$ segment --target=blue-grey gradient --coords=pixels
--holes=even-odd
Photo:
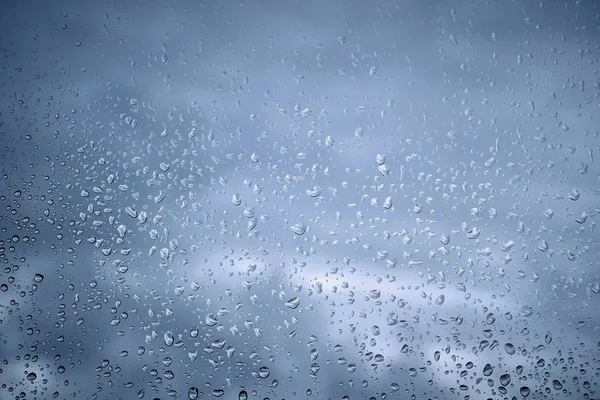
[[[599,1],[340,1],[8,1],[1,2],[0,152],[0,399],[193,399],[198,398],[269,399],[590,399],[600,396],[600,240],[595,226],[600,212],[600,148]]]

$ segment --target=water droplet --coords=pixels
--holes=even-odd
[[[208,326],[213,326],[217,324],[219,322],[213,314],[208,314],[205,318],[205,324]]]
[[[503,386],[507,386],[510,384],[511,378],[510,374],[504,374],[500,376],[500,382]]]
[[[164,333],[164,342],[166,346],[169,346],[173,345],[174,341],[174,336],[172,332],[170,331],[168,331]]]
[[[212,393],[214,397],[219,397],[223,396],[225,392],[223,391],[225,390],[219,389],[214,389]]]
[[[317,363],[312,363],[310,367],[311,374],[316,375],[320,370],[320,365]]]
[[[450,39],[451,43],[455,46],[458,46],[458,41],[457,37],[453,34],[450,34]]]
[[[485,365],[483,369],[483,375],[487,377],[492,375],[493,371],[493,368],[489,363]]]
[[[43,281],[44,277],[44,275],[40,274],[35,274],[34,277],[34,282],[39,283],[41,283]]]
[[[378,170],[382,176],[386,176],[389,175],[390,170],[388,166],[385,164],[383,164],[378,166]]]
[[[195,326],[190,329],[190,337],[195,338],[199,335],[199,330],[197,326]]]
[[[543,368],[545,365],[545,361],[542,357],[542,359],[539,359],[536,363],[536,364],[539,368]]]
[[[389,195],[384,201],[383,206],[384,209],[391,209],[393,205],[392,199]]]
[[[562,383],[558,380],[557,381],[556,379],[552,381],[552,385],[555,390],[562,390],[563,388],[563,387]]]
[[[238,395],[238,400],[248,400],[248,395],[247,391],[243,390],[241,390]]]
[[[528,397],[530,393],[530,391],[529,387],[525,386],[522,386],[519,391],[522,397]]]
[[[195,400],[199,398],[199,389],[195,387],[190,387],[188,390],[188,399],[191,400]]]
[[[466,235],[468,239],[472,239],[470,240],[477,239],[480,235],[481,231],[477,228],[475,227],[468,231]]]
[[[296,309],[299,305],[300,304],[300,300],[298,297],[294,297],[290,299],[284,304],[289,308],[292,309]]]
[[[302,235],[306,232],[307,226],[303,223],[299,223],[291,226],[291,230],[297,235]]]
[[[514,246],[515,244],[515,242],[511,240],[506,242],[500,247],[501,251],[506,252],[510,251]]]
[[[308,195],[311,197],[317,197],[321,194],[322,190],[322,188],[318,187],[314,187],[310,189],[307,189],[306,191],[307,195]]]
[[[270,374],[270,370],[268,367],[264,366],[260,368],[258,372],[259,377],[266,379]]]
[[[190,360],[190,362],[192,362],[196,360],[198,356],[198,350],[194,350],[192,351],[188,351],[188,357]]]
[[[511,343],[506,343],[504,346],[504,348],[507,354],[511,355],[515,354],[516,350],[513,344]]]
[[[580,196],[580,192],[576,189],[572,189],[569,195],[570,200],[575,201],[577,201],[578,200]]]
[[[522,365],[518,365],[515,369],[516,373],[519,375],[521,375],[523,373],[524,367]]]
[[[396,325],[398,322],[398,314],[394,312],[390,312],[387,317],[386,320],[387,324],[390,326]]]
[[[522,307],[521,312],[524,317],[530,317],[533,313],[533,308],[530,306],[526,305]]]
[[[34,372],[30,372],[26,377],[26,379],[30,381],[34,381],[37,377],[37,376]]]
[[[439,306],[443,305],[443,304],[445,300],[445,296],[442,294],[438,296],[435,301],[435,304]]]
[[[240,194],[236,193],[237,194],[233,194],[232,198],[232,202],[234,206],[238,206],[241,205],[242,201],[242,199]]]
[[[588,216],[585,212],[581,212],[579,216],[575,217],[575,221],[580,224],[584,224],[587,220]]]
[[[450,242],[450,237],[448,235],[444,234],[441,238],[440,240],[442,244],[443,245],[445,246],[449,244]]]

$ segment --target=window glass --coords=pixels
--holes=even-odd
[[[339,400],[446,399],[600,399],[600,242],[596,225],[600,211],[599,67],[600,1],[318,1],[7,1],[2,2],[0,84],[0,399],[335,399]]]

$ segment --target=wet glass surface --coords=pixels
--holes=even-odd
[[[3,2],[1,11],[0,146],[0,399],[347,399],[591,399],[600,397],[600,295],[599,242],[596,224],[600,210],[599,68],[600,2],[594,1],[268,1]]]

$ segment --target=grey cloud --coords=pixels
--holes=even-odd
[[[133,4],[6,4],[2,16],[5,73],[2,79],[2,255],[6,265],[21,264],[18,272],[3,272],[2,283],[16,277],[2,298],[2,372],[14,393],[40,388],[84,398],[130,398],[144,389],[146,398],[185,397],[192,385],[207,395],[220,388],[231,398],[244,386],[252,398],[320,396],[326,398],[392,397],[445,398],[451,392],[483,398],[498,396],[500,374],[511,373],[507,399],[527,385],[535,399],[551,395],[569,399],[577,393],[597,394],[598,278],[594,272],[598,168],[596,158],[594,40],[598,28],[595,2],[527,4],[407,1],[399,4],[362,2]],[[29,382],[21,372],[44,366],[49,383]],[[41,355],[34,368],[23,366],[24,351],[14,350],[13,342]],[[9,238],[14,234],[36,236],[36,242],[9,250]],[[35,272],[46,276],[35,293],[19,299],[20,290],[27,291]],[[378,171],[376,154],[385,154],[389,176]],[[291,225],[302,221],[309,228],[302,236],[292,232]],[[267,380],[251,375],[266,365],[272,370]],[[482,372],[486,362],[494,366],[493,385]],[[552,379],[564,380],[565,393],[552,387]],[[301,301],[295,310],[284,305],[293,296]],[[166,345],[166,331],[183,343]],[[503,346],[514,342],[517,354],[509,356]],[[388,326],[390,312],[404,322]],[[218,315],[216,324],[205,323],[207,314]],[[240,207],[231,202],[235,193],[242,195]],[[35,326],[41,333],[29,335],[22,330]],[[391,209],[382,207],[387,196],[394,200]],[[310,369],[317,361],[320,371],[311,378]],[[568,198],[574,188],[581,194],[576,201]],[[198,350],[198,358],[191,362],[187,352]],[[319,195],[306,194],[314,186],[322,189]],[[510,250],[500,249],[509,240],[516,242]],[[54,372],[59,364],[69,368],[62,374]],[[374,354],[384,355],[384,362],[373,362]],[[312,361],[310,349],[318,349],[319,357]]]

